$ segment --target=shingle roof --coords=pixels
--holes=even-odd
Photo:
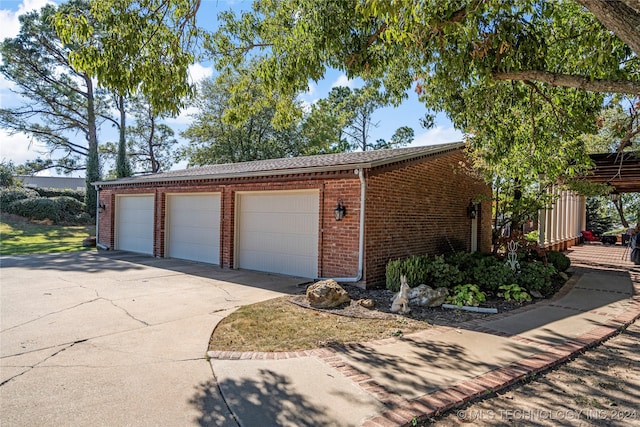
[[[268,176],[341,170],[361,168],[371,168],[397,162],[461,149],[465,144],[461,142],[444,144],[416,147],[330,154],[262,160],[246,162],[208,165],[208,166],[190,168],[162,173],[137,176],[108,181],[95,182],[94,185],[123,185],[135,183],[174,181],[184,181],[200,179],[217,179],[235,177],[260,176]]]

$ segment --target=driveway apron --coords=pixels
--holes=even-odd
[[[205,264],[114,252],[79,252],[75,253],[4,257],[0,258],[0,392],[2,426],[47,425],[176,425],[237,425],[218,392],[209,364],[205,359],[209,337],[216,324],[237,307],[295,292],[304,279],[219,268]]]

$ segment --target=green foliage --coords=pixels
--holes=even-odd
[[[86,223],[86,215],[83,203],[71,197],[63,196],[50,198],[36,197],[20,199],[9,204],[6,212],[25,217],[30,219],[41,220],[49,219],[56,224],[65,223],[78,223],[78,221]]]
[[[14,177],[15,173],[15,167],[12,162],[0,162],[0,187],[12,187],[18,184],[17,183]]]
[[[478,284],[484,290],[494,292],[501,286],[505,286],[514,280],[514,274],[512,270],[500,260],[493,256],[486,256],[481,258],[476,258],[476,261],[468,269],[464,270],[465,274],[465,281]]]
[[[400,277],[405,275],[410,288],[426,282],[429,262],[429,256],[413,256],[403,260],[394,260],[389,262],[386,267],[386,285],[387,289],[398,292],[400,288]]]
[[[603,197],[590,197],[586,199],[586,225],[587,229],[596,233],[601,234],[612,228],[613,224],[612,211],[608,209],[607,202]]]
[[[386,269],[386,288],[396,292],[400,289],[400,276],[405,275],[410,288],[422,284],[426,284],[433,287],[445,287],[450,288],[462,282],[462,274],[456,266],[448,263],[443,256],[434,256],[425,255],[423,256],[415,256],[402,260],[395,260],[388,263]]]
[[[561,252],[551,250],[546,252],[547,261],[559,272],[563,272],[567,270],[570,266],[571,262],[568,256]]]
[[[288,126],[277,129],[273,126],[275,110],[274,105],[286,101],[278,98],[274,91],[265,91],[259,80],[253,81],[242,94],[237,94],[232,91],[232,86],[248,78],[252,69],[250,66],[236,70],[226,70],[217,77],[201,82],[199,94],[193,105],[197,107],[199,112],[195,114],[193,122],[181,135],[189,141],[188,146],[180,152],[180,158],[187,160],[190,165],[201,165],[248,161],[275,158],[315,154],[330,151],[330,146],[334,140],[330,137],[334,129],[321,127],[326,123],[316,123],[319,128],[305,126],[302,120],[302,110],[293,97],[286,100],[296,111],[297,120],[292,121]],[[238,102],[251,107],[249,112],[231,117],[226,116]],[[323,139],[313,136],[317,133],[323,134],[328,139]]]
[[[556,268],[552,265],[545,266],[542,262],[534,261],[520,263],[520,272],[517,274],[516,279],[517,284],[528,291],[538,291],[545,295],[551,291],[553,285],[552,278],[557,272]]]
[[[64,42],[76,46],[69,58],[74,67],[96,78],[101,86],[124,95],[140,92],[146,96],[155,111],[177,114],[182,106],[184,98],[194,93],[188,78],[188,67],[194,62],[195,56],[192,50],[199,32],[195,24],[195,16],[200,3],[189,0],[149,0],[142,2],[130,0],[111,0],[107,1],[92,1],[89,8],[64,8],[53,19],[56,30]]]
[[[34,188],[33,190],[41,197],[47,197],[47,198],[63,196],[70,197],[82,202],[84,201],[84,191],[65,189],[61,190],[52,188]]]
[[[637,94],[640,61],[628,45],[615,35],[616,27],[609,22],[615,15],[604,13],[597,18],[577,2],[552,2],[540,0],[509,2],[494,0],[464,4],[458,1],[429,0],[418,2],[411,0],[329,1],[284,0],[254,2],[252,10],[237,16],[230,12],[219,15],[220,26],[207,45],[219,69],[240,64],[248,57],[258,61],[254,76],[234,87],[235,93],[242,93],[248,84],[258,78],[271,90],[277,90],[281,97],[291,96],[307,88],[309,80],[321,80],[329,68],[342,70],[349,78],[360,77],[376,88],[384,88],[385,100],[398,104],[412,87],[430,112],[444,111],[458,128],[467,133],[475,167],[484,169],[487,182],[498,176],[525,188],[545,175],[543,186],[583,173],[588,166],[587,150],[581,135],[597,132],[597,119],[607,92]],[[274,120],[279,122],[291,116],[291,108],[279,103]],[[535,209],[514,209],[513,212],[535,213]],[[530,199],[530,208],[537,199],[535,192]],[[247,106],[233,106],[246,112]],[[522,223],[516,216],[514,224]],[[638,34],[633,29],[626,34]]]
[[[448,297],[447,301],[458,306],[477,306],[481,303],[486,301],[486,296],[484,292],[482,292],[478,286],[474,284],[465,284],[463,285],[458,285],[453,288],[453,294]]]
[[[516,284],[512,284],[508,285],[503,285],[499,287],[503,294],[505,300],[509,301],[513,300],[520,303],[523,302],[527,302],[531,301],[531,297],[527,291]]]
[[[0,209],[5,212],[8,212],[9,205],[15,201],[25,199],[38,197],[39,195],[36,191],[28,188],[22,187],[12,187],[10,188],[0,188]]]

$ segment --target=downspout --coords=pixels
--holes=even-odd
[[[355,169],[354,173],[358,175],[361,183],[360,208],[360,217],[359,240],[358,272],[356,277],[344,278],[330,278],[337,282],[350,283],[358,282],[363,278],[364,256],[365,226],[365,211],[366,189],[366,182],[363,169]],[[329,278],[321,278],[318,280],[325,280]]]
[[[99,242],[99,222],[100,214],[99,210],[100,200],[100,192],[101,188],[97,185],[94,185],[95,188],[97,193],[96,202],[96,248],[99,250],[108,250],[108,247],[100,243]]]
[[[99,210],[100,198],[100,188],[98,185],[94,185],[97,194],[96,201],[96,248],[99,243],[99,220],[100,214]]]

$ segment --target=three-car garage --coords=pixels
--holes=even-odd
[[[235,268],[239,268],[313,278],[318,276],[319,190],[300,190],[296,191],[259,191],[235,193],[235,213],[233,233]],[[164,256],[221,265],[222,200],[221,193],[167,193],[164,214]],[[155,198],[153,194],[121,195],[116,197],[116,249],[153,255]]]

